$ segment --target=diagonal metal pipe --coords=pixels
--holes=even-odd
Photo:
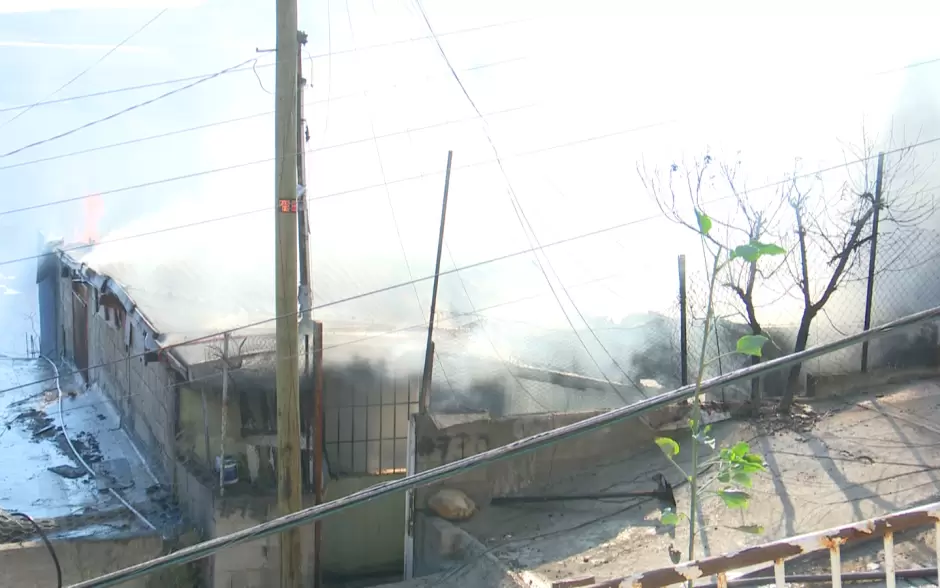
[[[269,536],[325,517],[394,493],[430,484],[488,464],[492,462],[512,457],[626,420],[690,397],[695,393],[695,385],[689,385],[578,422],[534,435],[488,451],[400,479],[383,483],[335,500],[298,511],[249,528],[203,542],[151,560],[71,585],[69,588],[101,588],[120,584],[174,565],[180,565],[206,557],[224,548]],[[877,339],[940,317],[940,307],[935,307],[835,341],[702,381],[701,390],[707,391],[789,367],[863,342]]]

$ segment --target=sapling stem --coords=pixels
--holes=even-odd
[[[706,364],[705,360],[713,310],[713,297],[717,274],[720,268],[720,256],[722,249],[719,249],[714,255],[712,271],[709,278],[708,299],[704,327],[704,333],[700,355],[693,405],[691,426],[693,437],[697,437],[699,432],[701,419],[701,388]],[[689,561],[694,560],[697,502],[697,495],[699,444],[697,439],[693,439],[692,446],[692,461],[691,472],[689,476],[690,490],[689,539],[688,557]],[[705,246],[703,241],[702,245],[704,250]]]

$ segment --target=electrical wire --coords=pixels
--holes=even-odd
[[[102,146],[84,149],[66,153],[0,166],[0,170],[11,169],[42,162],[51,161],[63,158],[141,142],[181,134],[187,132],[201,130],[227,124],[237,123],[272,114],[275,112],[271,110],[265,112],[189,127],[182,129],[141,138],[131,139]],[[365,92],[352,92],[334,97],[330,95],[325,99],[321,99],[305,102],[304,106],[310,106],[318,104],[326,104],[329,112],[329,105],[332,100],[339,100],[361,96]],[[471,71],[501,66],[517,62],[519,58],[512,58],[485,63],[466,70]],[[434,80],[439,76],[427,76],[423,81]],[[388,86],[383,86],[382,89],[395,88],[399,84],[393,84]],[[267,92],[269,91],[262,85],[262,89]],[[515,108],[510,108],[503,111],[510,111]],[[416,128],[415,130],[422,130],[422,128]],[[387,135],[380,135],[381,138]],[[433,125],[427,127],[433,128]]]
[[[0,171],[81,155],[104,150],[168,137],[234,123],[242,122],[274,114],[273,110],[267,111],[175,130],[103,145],[3,166],[0,166]],[[383,139],[475,120],[476,115],[457,119],[452,119],[442,122],[381,134],[376,138]],[[343,147],[371,141],[373,139],[367,137],[315,148],[304,153],[310,153]],[[486,116],[495,116],[533,108],[537,104],[531,103],[526,105],[515,106],[490,112]],[[303,103],[305,107],[326,102],[325,100],[315,100]]]
[[[516,195],[510,179],[503,165],[501,157],[489,131],[487,121],[471,96],[456,71],[437,37],[420,0],[414,0],[428,29],[431,34],[442,57],[463,94],[482,122],[486,136],[495,156],[497,163],[507,185],[509,196],[518,221],[529,244],[534,240],[537,247],[540,243]],[[601,375],[626,405],[630,403],[608,377],[584,341],[564,307],[537,253],[532,254],[555,298],[560,309],[582,347]],[[626,372],[607,349],[565,290],[570,302],[587,328],[612,362],[643,397],[647,396],[643,390]],[[560,285],[564,288],[559,276],[552,266],[549,258],[542,252]],[[532,240],[528,239],[531,232]]]
[[[275,161],[274,157],[257,160],[150,181],[97,192],[90,194],[62,199],[8,210],[0,212],[0,216],[30,211],[99,197],[209,175]],[[672,124],[670,120],[620,130],[517,153],[508,157],[524,157],[563,148],[569,147]],[[384,187],[385,182],[334,192],[311,198],[309,200],[320,200]],[[442,175],[446,171],[443,169],[388,181],[388,185],[398,184]],[[458,166],[452,169],[464,170],[496,162],[496,159],[489,159]],[[295,157],[297,153],[287,153],[284,157]],[[269,207],[258,211],[270,211]],[[308,149],[305,154],[315,152]]]
[[[480,326],[484,336],[492,348],[494,353],[501,364],[520,389],[541,408],[547,412],[552,411],[546,406],[523,384],[521,380],[511,369],[488,332],[485,324]],[[455,273],[462,288],[473,315],[479,315],[465,282],[459,271]],[[452,266],[456,269],[457,265],[449,245],[445,244]]]
[[[368,92],[365,92],[365,100],[369,115],[369,121],[373,144],[383,183],[386,197],[393,224],[409,278],[413,281],[414,277],[408,257],[389,188],[382,155],[379,147],[377,135],[375,129],[375,118]],[[412,283],[414,293],[420,316],[426,316],[423,307],[416,283]],[[350,34],[355,45],[355,34],[347,1],[347,17]],[[362,67],[361,60],[357,60],[358,66]],[[443,362],[438,358],[442,366],[443,372]]]
[[[43,542],[53,561],[55,567],[57,578],[57,588],[63,588],[63,583],[61,566],[56,552],[52,544],[44,531],[38,523],[27,514],[20,512],[7,512],[11,516],[18,517],[23,519],[30,523]]]
[[[220,168],[119,188],[84,196],[76,197],[0,212],[1,216],[83,200],[96,196],[118,193],[165,183],[272,161],[272,158]],[[270,211],[269,207],[256,209],[164,228],[89,244],[83,244],[62,248],[61,252],[69,252],[92,248],[96,246],[139,238]],[[555,245],[566,243],[610,232],[639,223],[658,219],[660,214],[645,217],[590,231],[542,245],[542,249]],[[777,187],[795,180],[816,176],[870,160],[878,156],[870,156],[806,173],[752,188],[751,192]],[[555,149],[562,148],[667,124],[663,122],[582,139],[516,154],[512,157],[522,157]],[[320,200],[378,188],[385,184],[376,184],[368,186],[331,193],[311,198],[309,200]],[[51,252],[2,261],[1,266],[43,258],[57,253]],[[442,174],[446,170],[440,170],[387,182],[393,184],[417,180]],[[889,154],[919,147],[940,141],[939,137],[884,152]],[[493,262],[535,251],[534,247],[523,251],[496,258],[484,263]],[[495,162],[495,159],[458,166],[454,169],[466,169]],[[725,196],[712,199],[703,204],[712,204],[734,198],[734,193]]]
[[[91,65],[72,78],[46,97],[42,102],[47,101],[88,73],[100,64],[115,52],[148,27],[167,12],[170,8],[164,8],[142,26],[114,46]],[[30,111],[40,103],[33,103],[0,125],[0,130]]]
[[[20,110],[60,103],[109,95],[119,93],[199,80],[213,74],[207,73],[132,86],[128,86],[52,100],[46,100],[32,103],[0,108],[0,113]],[[427,36],[422,36],[370,45],[362,47],[311,55],[310,60],[314,59],[368,50],[376,49],[422,41],[431,39]],[[515,25],[530,22],[535,19],[518,19],[495,23],[441,33],[440,36],[450,36]],[[248,65],[253,60],[249,60],[241,67],[225,72],[225,74],[251,71],[252,67]],[[278,62],[274,62],[258,65],[256,69],[266,69],[275,66]]]
[[[124,114],[151,104],[216,78],[239,67],[257,60],[252,59],[222,70],[181,87],[169,91],[150,99],[133,105],[99,119],[94,120],[51,137],[34,142],[5,153],[0,158],[5,158],[35,147],[66,137],[96,125],[116,118]]]

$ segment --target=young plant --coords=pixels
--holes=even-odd
[[[740,442],[730,447],[716,448],[716,442],[711,433],[711,425],[702,425],[701,388],[706,367],[719,358],[706,361],[706,350],[714,319],[714,294],[718,276],[737,262],[756,263],[762,256],[785,255],[785,250],[779,246],[754,240],[729,250],[709,236],[713,221],[703,212],[696,209],[696,219],[704,253],[711,256],[712,265],[709,275],[705,323],[689,426],[691,434],[691,469],[688,473],[675,461],[680,452],[680,445],[672,438],[658,437],[656,442],[667,458],[686,478],[690,486],[690,506],[688,514],[667,509],[662,512],[661,523],[675,527],[685,519],[689,523],[688,561],[695,559],[696,514],[700,501],[707,496],[718,496],[728,508],[742,509],[747,507],[750,497],[747,491],[752,485],[752,475],[767,471],[762,455],[752,452],[748,443]],[[768,338],[760,334],[743,336],[737,341],[734,353],[759,358]],[[700,464],[700,452],[705,446],[714,453]],[[681,553],[671,549],[670,554],[675,564],[681,559]],[[751,525],[736,529],[760,533]],[[713,471],[705,480],[700,479],[700,472]],[[709,243],[716,249],[710,251]]]

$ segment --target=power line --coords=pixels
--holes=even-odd
[[[199,80],[213,74],[209,73],[194,76],[190,76],[131,86],[127,86],[80,95],[51,100],[47,100],[15,106],[0,108],[0,113],[37,107],[83,99],[98,97],[107,95]],[[431,39],[427,36],[423,36],[353,48],[320,54],[310,55],[308,59],[314,59],[387,47],[401,44],[405,44]],[[442,33],[441,36],[452,36],[529,22],[536,19],[517,19],[498,23],[494,23]],[[244,65],[226,72],[225,74],[248,71],[252,71],[251,61],[246,61]],[[274,67],[277,61],[258,65],[256,69],[263,69]]]
[[[274,114],[272,110],[257,113],[180,129],[79,150],[12,164],[0,167],[0,171],[91,153],[104,150],[168,137],[234,123],[242,122]],[[378,135],[380,139],[421,131],[457,123],[475,120],[477,116],[468,116],[460,119],[456,119],[384,134]],[[312,151],[318,151],[347,146],[372,140],[371,138],[364,138],[317,148]],[[528,104],[520,106],[511,107],[488,113],[488,117],[532,108],[536,104]],[[305,107],[329,102],[327,99],[304,102]],[[355,93],[336,97],[331,99],[340,99],[360,95]],[[504,60],[484,65],[491,66],[501,65],[508,62]]]
[[[518,376],[512,371],[493,340],[490,336],[485,325],[480,325],[484,335],[492,348],[494,353],[501,364],[507,372],[515,381],[518,387],[541,408],[550,413],[550,409],[543,404],[522,382]],[[472,310],[473,315],[479,314],[473,302],[465,282],[459,272],[455,273],[461,285],[466,298]],[[457,267],[455,259],[448,245],[447,247],[448,255],[454,268]]]
[[[408,257],[389,188],[383,160],[379,146],[374,123],[374,113],[372,109],[372,102],[369,98],[369,93],[365,92],[366,107],[369,113],[369,119],[372,141],[376,156],[392,221],[400,247],[402,255],[409,278],[413,280],[414,276]],[[425,313],[416,284],[412,284],[417,306],[422,317]],[[353,43],[355,43],[355,35],[352,24],[351,15],[347,1],[346,10],[349,29]],[[449,383],[449,379],[443,369],[443,362],[438,356],[438,360],[442,367],[442,372]],[[357,54],[357,64],[362,68],[362,64]]]
[[[29,211],[67,203],[82,201],[90,198],[125,192],[172,182],[204,176],[274,161],[273,157],[262,159],[151,181],[64,199],[8,210],[0,212],[0,216]],[[675,121],[669,120],[578,139],[511,155],[510,157],[522,157],[573,146],[672,124]],[[380,183],[367,186],[335,192],[311,198],[311,200],[320,200],[383,187],[387,183]],[[443,174],[444,169],[388,181],[389,185],[424,179]],[[454,169],[466,169],[496,162],[495,158],[458,166]],[[286,156],[293,157],[297,154],[288,154]],[[265,208],[254,212],[271,209]]]
[[[466,88],[449,59],[432,26],[420,0],[414,0],[427,27],[433,37],[440,54],[465,97],[483,124],[485,134],[496,158],[497,163],[507,185],[509,195],[517,219],[528,242],[532,246],[532,240],[539,246],[539,240],[516,195],[510,179],[504,167],[498,150],[490,134],[487,121]],[[553,294],[560,309],[582,347],[600,374],[624,403],[628,404],[627,400],[613,384],[587,346],[564,307],[537,253],[532,255]],[[569,295],[570,302],[598,344],[624,376],[638,391],[642,396],[646,396],[641,387],[637,385],[607,349],[588,323]],[[546,260],[560,285],[565,288],[546,254]],[[530,232],[533,240],[528,238]]]
[[[28,149],[60,139],[101,123],[105,122],[132,111],[151,104],[178,93],[196,86],[207,81],[214,79],[247,63],[254,61],[256,59],[251,59],[234,66],[224,69],[186,85],[169,91],[154,98],[133,105],[118,111],[102,118],[94,120],[64,132],[45,139],[34,142],[1,155],[0,158],[4,158],[21,152]]]
[[[57,89],[46,97],[43,102],[47,101],[85,75],[105,60],[112,54],[148,27],[170,9],[164,8],[142,26],[109,50],[96,61]],[[41,103],[33,103],[0,125],[1,129],[27,113]]]
[[[107,240],[96,243],[76,245],[61,249],[64,252],[83,250],[97,246],[139,238],[270,211],[270,207],[266,207],[212,218]],[[876,158],[878,156],[869,156],[755,187],[748,191],[753,192],[776,187],[795,180],[810,177],[844,168]],[[625,222],[554,241],[539,247],[544,248],[610,232],[636,224],[660,218],[661,214],[646,217]],[[98,195],[115,193],[242,167],[255,164],[273,161],[273,158],[220,168],[98,193]],[[514,155],[519,157],[591,141],[597,140],[665,124],[670,121],[637,128],[624,130],[521,153]],[[68,202],[84,200],[92,196],[83,196],[4,212],[0,212],[0,216]],[[310,200],[320,200],[382,187],[383,183],[324,195],[312,198]],[[940,137],[931,139],[890,150],[884,153],[889,154],[915,148],[940,141]],[[44,253],[0,262],[1,266],[39,259],[56,253]],[[389,184],[407,182],[442,174],[444,170],[390,181]],[[492,259],[497,261],[534,251],[538,248],[533,247],[524,251]],[[456,169],[465,169],[493,162],[496,160],[487,160],[460,166]],[[710,200],[704,204],[711,204],[734,198],[733,193],[728,195]],[[461,269],[468,269],[476,265]]]

